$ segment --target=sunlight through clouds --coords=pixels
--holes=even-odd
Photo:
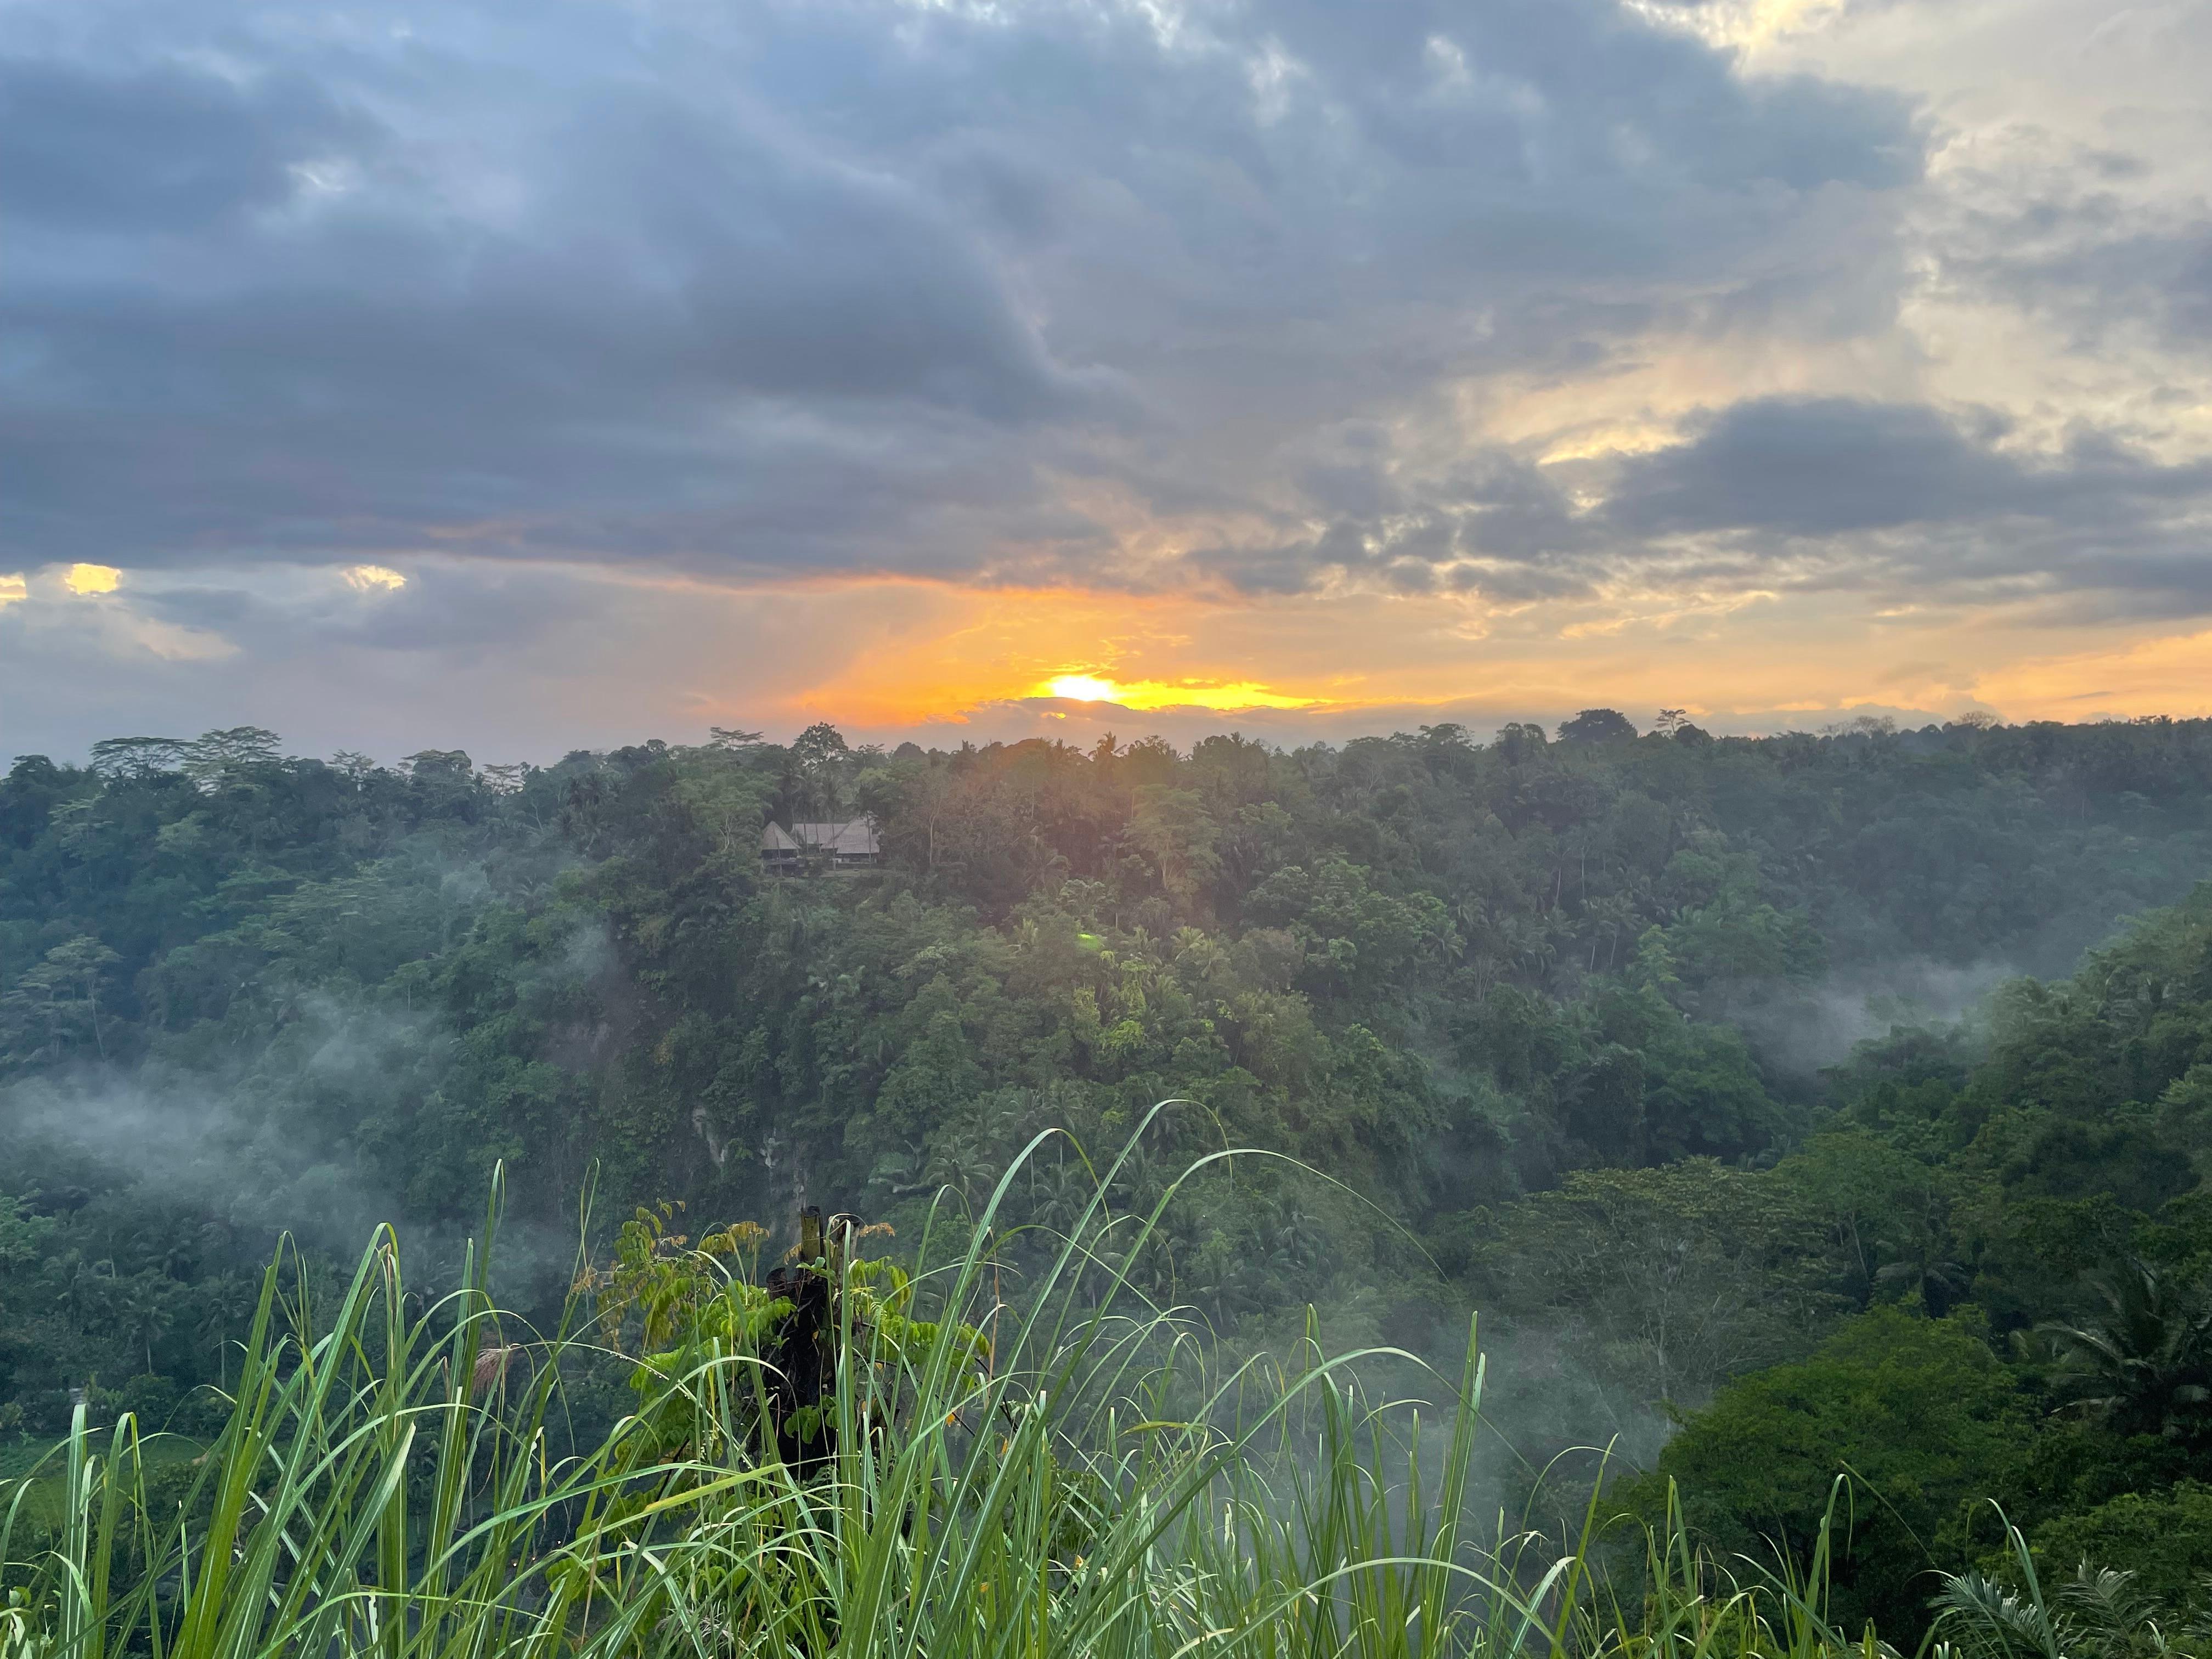
[[[80,562],[72,565],[64,578],[64,584],[71,593],[82,596],[102,595],[114,592],[119,586],[122,573],[115,568],[93,563]]]

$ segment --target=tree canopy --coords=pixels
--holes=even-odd
[[[500,767],[428,748],[398,763],[294,757],[258,729],[103,742],[84,766],[19,759],[0,795],[0,1435],[54,1433],[73,1389],[180,1409],[224,1357],[279,1231],[319,1251],[394,1216],[434,1254],[475,1212],[495,1164],[508,1170],[528,1293],[558,1300],[578,1197],[593,1182],[605,1215],[665,1199],[727,1223],[824,1202],[904,1227],[941,1191],[976,1201],[1044,1128],[1113,1148],[1170,1097],[1110,1196],[1146,1206],[1194,1156],[1231,1146],[1288,1155],[1216,1164],[1186,1185],[1132,1278],[1241,1341],[1280,1329],[1303,1306],[1416,1348],[1478,1304],[1501,1342],[1495,1398],[1529,1451],[1609,1436],[1680,1483],[1714,1539],[1790,1539],[1837,1468],[1856,1468],[1928,1552],[1981,1547],[1955,1504],[1996,1495],[2052,1538],[2120,1536],[2085,1519],[2130,1493],[2161,1504],[2205,1478],[2206,1291],[2212,1255],[2212,724],[1927,727],[1714,739],[1671,710],[1650,733],[1595,709],[1547,734],[1516,723],[1486,743],[1454,725],[1288,752],[1242,738],[871,750],[820,725],[783,744],[748,730]],[[763,826],[866,815],[880,833],[880,864],[781,876],[762,866]],[[1010,1226],[1064,1226],[1089,1197],[1073,1149],[1018,1177]],[[1910,1597],[1907,1546],[1869,1530],[1855,1595]],[[1945,1451],[1907,1421],[1936,1407],[1970,1449]]]

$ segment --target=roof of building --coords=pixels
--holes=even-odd
[[[822,851],[842,856],[876,856],[881,853],[878,834],[872,819],[863,817],[841,822],[795,822],[787,830],[771,823],[763,831],[762,846],[763,852]]]

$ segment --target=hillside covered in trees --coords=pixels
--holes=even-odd
[[[1929,728],[1717,739],[1674,717],[1648,735],[1597,710],[1552,733],[1514,725],[1485,742],[1454,726],[1285,752],[1237,738],[856,752],[824,726],[781,745],[741,732],[508,768],[428,750],[395,766],[289,757],[260,730],[102,744],[85,767],[19,759],[0,789],[0,1454],[62,1431],[71,1390],[190,1427],[196,1387],[222,1382],[278,1232],[350,1253],[372,1222],[397,1216],[433,1258],[452,1246],[503,1164],[522,1237],[513,1295],[558,1303],[581,1194],[609,1218],[666,1198],[709,1225],[822,1203],[907,1231],[939,1192],[978,1204],[1034,1135],[1060,1127],[1093,1153],[1118,1148],[1168,1098],[1112,1196],[1141,1209],[1195,1159],[1228,1146],[1288,1154],[1217,1162],[1183,1185],[1132,1279],[1248,1346],[1296,1332],[1310,1304],[1335,1327],[1425,1352],[1449,1349],[1478,1307],[1498,1363],[1497,1415],[1522,1457],[1615,1440],[1611,1504],[1650,1515],[1678,1481],[1691,1522],[1723,1548],[1809,1545],[1839,1468],[1869,1488],[1838,1595],[1892,1632],[1917,1628],[1930,1564],[1958,1568],[1996,1547],[1992,1497],[2053,1556],[2109,1558],[2179,1606],[2212,1563],[2212,722]],[[869,816],[880,830],[880,865],[764,872],[763,826]],[[1008,1226],[1072,1227],[1091,1192],[1082,1160],[1057,1141],[1017,1176]]]

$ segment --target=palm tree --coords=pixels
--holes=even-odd
[[[2155,1265],[2130,1256],[2115,1271],[2091,1280],[2100,1306],[2098,1316],[2079,1323],[2052,1322],[2039,1328],[2060,1355],[2059,1384],[2073,1407],[2101,1419],[2122,1434],[2154,1434],[2172,1438],[2196,1436],[2212,1424],[2212,1288],[2201,1280],[2185,1283]]]
[[[1072,1161],[1064,1156],[1040,1170],[1036,1160],[1032,1160],[1030,1189],[1031,1218],[1055,1234],[1071,1237],[1097,1190],[1093,1178],[1079,1161]]]
[[[219,1388],[228,1389],[228,1352],[225,1338],[233,1324],[231,1303],[236,1292],[237,1275],[226,1272],[216,1279],[202,1303],[200,1313],[191,1329],[196,1342],[204,1347],[212,1348],[218,1358]]]
[[[2187,1659],[2204,1650],[2206,1632],[2199,1620],[2182,1621],[2186,1609],[2160,1607],[2136,1584],[2134,1572],[2079,1563],[2070,1578],[2058,1583],[2056,1595],[2047,1597],[2029,1545],[2018,1528],[2006,1524],[2010,1583],[2001,1583],[1978,1571],[1942,1576],[1935,1599],[1936,1653],[1948,1651],[1961,1659]]]
[[[1965,1265],[1947,1257],[1931,1231],[1923,1232],[1904,1249],[1899,1258],[1880,1267],[1872,1276],[1876,1285],[1901,1287],[1906,1295],[1917,1294],[1931,1317],[1942,1317],[1972,1289],[1972,1273]]]
[[[175,1313],[164,1282],[155,1273],[141,1273],[124,1284],[118,1322],[143,1349],[148,1373],[155,1372],[153,1346],[173,1325]]]

